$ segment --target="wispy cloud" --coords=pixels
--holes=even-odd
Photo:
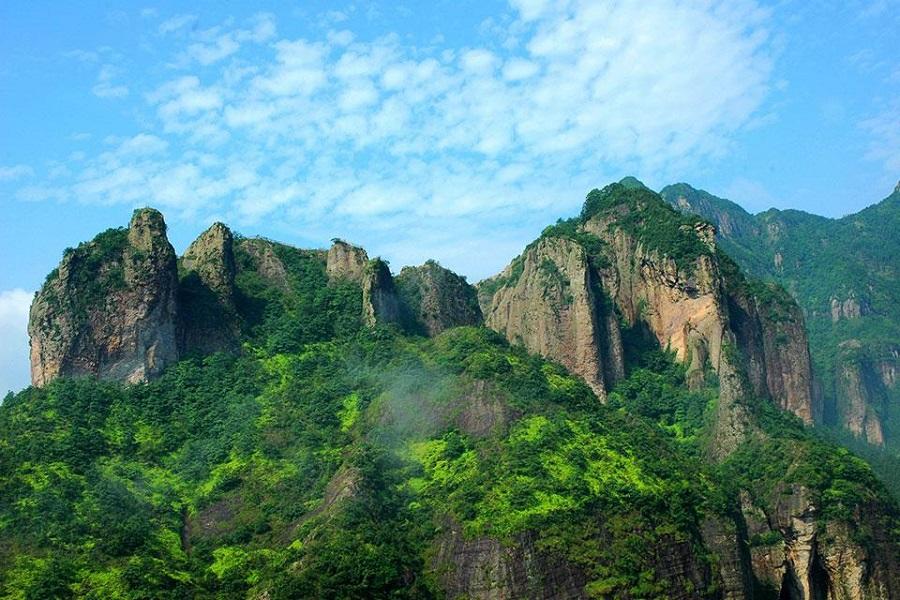
[[[115,78],[121,74],[121,70],[113,65],[109,64],[105,64],[101,68],[98,74],[96,83],[92,89],[92,93],[101,98],[123,98],[129,94],[129,90],[127,86],[116,82]]]
[[[0,166],[0,181],[12,181],[33,176],[34,172],[30,166],[22,164],[16,164],[18,165],[6,166]]]
[[[190,215],[216,213],[248,224],[277,215],[294,230],[327,239],[337,234],[366,232],[405,252],[443,234],[451,224],[460,249],[475,232],[474,217],[496,224],[493,239],[504,239],[498,228],[520,228],[574,208],[585,191],[626,166],[640,173],[664,176],[724,152],[732,136],[754,118],[770,86],[771,59],[767,52],[767,12],[750,0],[722,2],[658,0],[652,10],[637,0],[617,3],[513,1],[514,18],[502,27],[503,48],[412,47],[393,34],[363,43],[347,30],[330,30],[320,38],[278,39],[275,19],[265,14],[239,27],[215,27],[189,33],[173,64],[183,69],[199,65],[199,69],[161,82],[144,97],[158,121],[145,132],[98,156],[85,158],[84,169],[65,186],[31,188],[49,197],[51,190],[87,202],[153,203]],[[161,23],[159,33],[182,32],[196,23],[195,16],[183,15]],[[128,153],[128,145],[154,145],[153,153]],[[468,258],[468,273],[484,274],[474,254]],[[105,79],[107,95],[115,95],[114,72]],[[253,44],[252,60],[242,53]]]
[[[861,122],[862,129],[867,132],[870,138],[867,158],[883,163],[886,174],[895,179],[900,171],[900,101],[895,101],[883,107],[878,114]]]

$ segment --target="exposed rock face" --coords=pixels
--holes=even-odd
[[[838,388],[837,393],[840,409],[839,418],[842,425],[855,436],[860,437],[872,444],[880,446],[884,444],[884,438],[881,420],[875,409],[877,393],[875,389],[880,383],[872,373],[869,365],[862,361],[853,359],[849,359],[841,364],[839,376],[837,382]]]
[[[674,351],[678,360],[688,364],[688,381],[702,380],[703,370],[707,362],[717,370],[722,360],[722,349],[727,329],[727,319],[721,292],[721,279],[713,259],[708,256],[700,256],[693,273],[687,274],[680,270],[674,260],[658,256],[648,251],[636,239],[619,229],[610,230],[611,219],[594,219],[585,224],[585,229],[609,243],[612,264],[603,273],[604,288],[614,300],[626,321],[631,324],[643,322],[656,337],[661,347]]]
[[[327,253],[326,268],[329,278],[334,279],[347,279],[361,284],[366,274],[366,268],[369,261],[368,255],[364,249],[350,244],[336,238]]]
[[[457,524],[449,521],[445,526],[445,533],[438,542],[433,568],[442,585],[448,599],[509,600],[521,598],[555,600],[587,598],[584,587],[588,580],[580,570],[560,559],[548,556],[537,551],[532,540],[526,535],[511,546],[506,546],[498,540],[491,538],[467,538]]]
[[[363,317],[366,324],[371,327],[377,324],[400,323],[400,303],[388,265],[380,259],[374,259],[367,264],[362,283],[363,293]]]
[[[869,308],[868,304],[864,299],[861,303],[857,298],[851,296],[842,301],[835,297],[831,298],[830,310],[831,314],[832,322],[836,323],[842,319],[858,319],[862,316],[869,314]]]
[[[181,260],[183,274],[179,288],[181,345],[183,353],[198,352],[203,354],[234,349],[238,345],[239,329],[237,310],[235,304],[235,277],[236,271],[232,232],[222,223],[215,223],[189,246]]]
[[[738,346],[744,358],[744,366],[755,394],[759,396],[768,396],[783,409],[795,414],[808,424],[823,421],[822,404],[813,394],[812,370],[804,319],[799,307],[782,291],[775,288],[769,288],[765,297],[750,294],[732,281],[726,281],[731,328],[735,331]]]
[[[273,243],[267,240],[259,238],[241,240],[238,246],[241,252],[249,256],[254,270],[268,283],[283,291],[289,291],[290,287],[287,272],[284,265],[275,252]]]
[[[559,362],[583,377],[601,398],[624,373],[618,314],[627,325],[645,330],[686,365],[689,385],[702,385],[707,368],[717,372],[721,395],[716,437],[717,452],[724,456],[739,443],[751,423],[743,401],[752,394],[766,396],[811,424],[822,412],[814,402],[809,354],[801,312],[789,297],[772,293],[779,302],[757,297],[741,279],[739,287],[723,270],[716,248],[714,228],[701,222],[673,226],[667,233],[695,253],[680,262],[644,243],[655,235],[658,223],[643,220],[645,214],[657,214],[662,200],[648,190],[614,184],[595,196],[608,205],[579,223],[576,237],[542,237],[497,277],[479,284],[479,296],[487,325],[526,347]],[[592,235],[599,242],[604,259],[592,263],[579,236]],[[626,187],[634,201],[614,203]]]
[[[51,276],[36,297],[31,309],[30,321],[32,382],[40,387],[56,377],[92,376],[131,382],[144,381],[177,360],[177,274],[175,254],[166,237],[166,228],[162,215],[152,208],[135,211],[127,232],[112,230],[75,250],[66,253],[55,277]]]
[[[235,267],[233,244],[233,236],[229,228],[218,221],[198,237],[186,250],[181,261],[182,266],[185,271],[197,273],[201,281],[226,305],[233,306]]]
[[[429,261],[418,267],[404,267],[395,280],[407,317],[415,329],[419,329],[429,336],[434,336],[451,327],[481,324],[482,318],[475,289],[463,278],[433,261]]]
[[[830,520],[824,528],[818,520],[818,511],[807,490],[800,485],[774,490],[770,499],[771,507],[765,510],[755,505],[746,492],[741,496],[741,510],[749,542],[754,585],[757,594],[804,600],[826,599],[833,600],[872,598],[890,598],[900,590],[900,558],[891,548],[890,533],[880,532],[864,545],[856,541],[845,523]],[[870,522],[873,516],[858,514],[853,519],[865,527],[879,526]]]
[[[505,335],[511,342],[523,344],[528,349],[560,363],[583,378],[601,399],[606,397],[607,388],[624,374],[621,338],[617,320],[610,317],[596,292],[599,284],[597,272],[590,268],[585,250],[572,240],[546,237],[532,246],[499,276],[506,282],[492,297],[484,320],[488,326]]]

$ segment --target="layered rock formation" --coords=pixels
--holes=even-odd
[[[368,262],[362,279],[363,299],[363,317],[365,324],[371,327],[377,324],[399,323],[401,318],[400,303],[388,265],[379,258]]]
[[[441,266],[436,261],[429,261],[418,267],[404,267],[396,278],[397,288],[404,306],[405,321],[428,336],[434,336],[451,327],[481,324],[482,317],[474,287],[468,284],[464,278]]]
[[[76,249],[67,251],[57,271],[50,276],[33,302],[29,322],[32,382],[40,387],[56,377],[92,376],[131,382],[142,381],[159,373],[178,358],[177,328],[177,274],[175,254],[165,235],[166,228],[162,215],[152,208],[135,211],[127,230],[110,230]]]
[[[369,259],[365,250],[336,238],[327,253],[326,270],[330,279],[345,279],[356,282],[361,283],[366,273],[366,269]]]
[[[624,372],[620,320],[631,329],[649,332],[661,348],[670,350],[686,365],[689,384],[701,385],[709,368],[718,375],[721,390],[718,444],[723,455],[737,444],[750,425],[741,402],[752,394],[768,396],[810,424],[819,412],[812,397],[809,357],[802,316],[789,298],[779,297],[778,310],[768,298],[759,296],[738,273],[723,272],[723,259],[716,250],[713,227],[705,223],[681,219],[657,196],[641,186],[615,184],[590,195],[581,219],[549,230],[499,275],[478,285],[486,324],[511,340],[562,364],[583,377],[602,399]],[[660,238],[681,251],[678,256],[659,246]]]

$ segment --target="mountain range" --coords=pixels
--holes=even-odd
[[[680,183],[655,193],[631,177],[588,193],[580,215],[551,225],[500,273],[474,285],[434,261],[393,274],[386,262],[339,238],[326,250],[304,250],[262,238],[245,237],[216,222],[177,257],[159,211],[137,209],[130,223],[68,250],[35,297],[30,318],[32,386],[0,404],[0,589],[9,597],[161,598],[765,598],[900,598],[900,519],[892,454],[900,445],[896,376],[900,352],[897,257],[900,191],[858,214],[834,221],[788,210],[750,215],[734,204]]]

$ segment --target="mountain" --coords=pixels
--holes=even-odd
[[[67,251],[31,306],[32,386],[3,400],[0,415],[0,591],[8,598],[728,598],[893,598],[900,594],[900,509],[866,463],[809,428],[822,411],[813,391],[803,312],[783,289],[745,275],[719,246],[709,222],[680,214],[636,179],[590,191],[580,216],[551,225],[499,274],[475,286],[433,261],[392,274],[387,263],[340,239],[327,250],[303,250],[261,238],[246,238],[216,223],[177,258],[166,238],[163,216],[151,209],[137,210],[130,224]]]
[[[753,216],[733,203],[682,183],[664,188],[660,195],[681,211],[702,216],[716,225],[721,246],[746,271],[757,277],[783,285],[802,307],[808,327],[818,394],[823,400],[823,424],[845,430],[860,440],[900,452],[900,385],[896,382],[900,364],[900,273],[897,259],[900,254],[900,183],[886,199],[860,212],[838,219],[829,219],[793,210],[770,210]]]

